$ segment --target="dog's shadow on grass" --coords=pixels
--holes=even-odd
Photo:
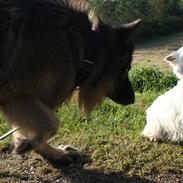
[[[56,168],[60,170],[60,174],[62,178],[64,175],[64,177],[69,180],[70,183],[153,183],[153,181],[147,180],[147,179],[136,176],[130,177],[126,176],[123,172],[114,172],[106,173],[99,170],[95,169],[88,168],[91,162],[91,160],[89,156],[85,156],[84,161],[80,161],[80,163],[71,164],[68,166],[64,166],[52,165]]]
[[[75,170],[71,168],[72,169],[62,171],[62,175],[64,171],[64,176],[68,178],[69,179],[71,183],[153,183],[153,181],[147,180],[147,179],[136,176],[130,177],[125,176],[122,172],[117,172],[105,173],[98,171],[100,170],[95,170],[79,169]]]

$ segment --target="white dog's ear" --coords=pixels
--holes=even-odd
[[[170,63],[175,63],[176,58],[174,53],[173,53],[169,55],[164,58],[164,61],[169,63],[172,62]]]

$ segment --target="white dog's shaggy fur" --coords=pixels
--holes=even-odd
[[[177,77],[180,79],[175,87],[166,92],[162,95],[157,98],[147,110],[147,118],[146,116],[147,123],[142,133],[143,135],[148,137],[149,139],[153,141],[162,140],[168,140],[178,142],[183,142],[183,47],[180,48],[180,49],[175,52],[174,52],[167,56],[164,60],[169,63]]]

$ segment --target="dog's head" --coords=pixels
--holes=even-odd
[[[132,57],[134,49],[133,44],[133,34],[136,30],[140,24],[141,19],[131,23],[123,25],[122,27],[105,27],[97,33],[100,38],[97,42],[95,46],[100,45],[100,46],[95,53],[96,62],[93,64],[93,68],[91,72],[86,73],[86,78],[80,86],[80,92],[79,98],[80,106],[84,107],[86,112],[90,112],[95,105],[100,102],[103,97],[108,97],[118,104],[126,105],[134,103],[135,97],[134,92],[128,77],[128,72],[131,68]]]
[[[164,58],[164,61],[168,63],[172,68],[174,73],[177,77],[179,79],[183,79],[183,47],[182,47],[177,50],[173,52]]]

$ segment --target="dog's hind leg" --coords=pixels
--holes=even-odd
[[[67,162],[72,160],[78,156],[80,152],[76,148],[69,146],[60,147],[56,148],[51,146],[47,144],[47,140],[51,138],[57,131],[59,127],[59,123],[53,112],[43,103],[39,99],[32,97],[21,97],[8,101],[5,106],[1,106],[1,110],[2,110],[4,114],[13,126],[18,126],[20,129],[16,131],[13,135],[14,139],[14,148],[17,153],[20,154],[24,153],[30,150],[34,150],[45,158],[52,162]]]
[[[56,133],[59,126],[59,123],[53,112],[45,105],[38,99],[34,97],[29,97],[26,96],[22,97],[17,97],[12,99],[7,102],[2,106],[1,104],[1,110],[13,126],[17,126],[21,129],[18,130],[13,134],[14,138],[14,147],[16,152],[20,154],[21,154],[29,150],[33,149],[40,144],[46,141],[50,138]]]

